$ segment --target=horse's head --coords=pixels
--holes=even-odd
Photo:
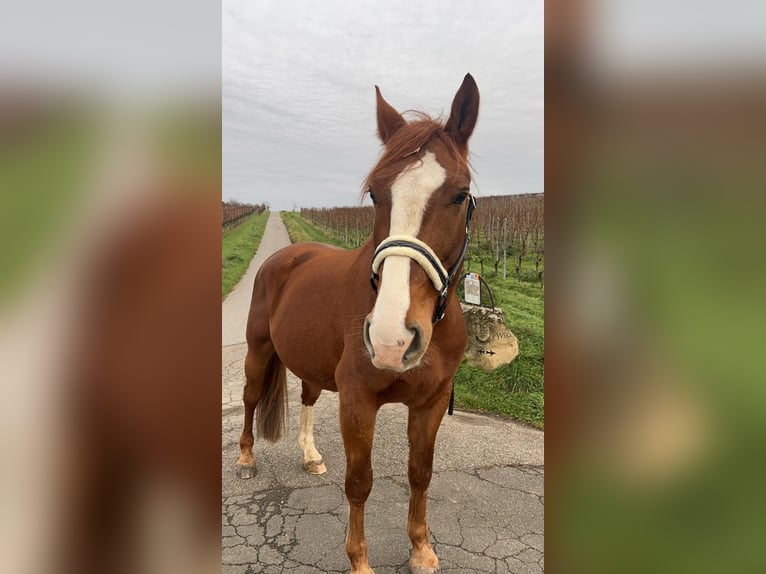
[[[448,293],[455,290],[452,280],[461,265],[467,242],[467,226],[474,203],[470,193],[470,171],[468,163],[468,143],[478,116],[479,95],[475,80],[468,74],[465,78],[453,101],[449,118],[445,124],[424,117],[409,123],[383,99],[376,85],[378,133],[385,147],[383,155],[366,180],[366,188],[375,206],[374,242],[377,248],[373,262],[373,283],[378,292],[376,303],[365,321],[364,340],[375,367],[403,372],[418,365],[430,344],[434,326],[442,317]]]

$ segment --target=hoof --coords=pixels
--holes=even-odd
[[[410,574],[436,574],[440,572],[438,561],[436,567],[418,566],[412,565],[412,558],[408,563]]]
[[[321,459],[318,461],[312,461],[304,462],[304,469],[307,473],[316,475],[320,475],[325,474],[327,470],[325,465]]]
[[[248,464],[237,464],[237,476],[241,479],[249,479],[255,477],[256,473],[256,464],[257,463],[253,462]]]

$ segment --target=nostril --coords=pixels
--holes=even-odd
[[[366,319],[365,322],[363,335],[366,347],[367,347],[371,357],[371,359],[375,359],[375,354],[374,349],[371,343],[370,335],[369,330],[370,332],[370,323],[369,319]]]
[[[408,348],[403,357],[403,361],[406,362],[413,356],[418,354],[422,347],[422,330],[417,326],[413,326],[410,330],[413,334],[413,338]]]

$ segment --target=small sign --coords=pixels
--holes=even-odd
[[[465,276],[464,284],[465,302],[470,304],[481,305],[481,286],[479,276],[477,273],[470,273]]]

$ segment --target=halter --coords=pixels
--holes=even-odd
[[[465,239],[459,257],[452,267],[447,271],[444,267],[435,253],[427,244],[412,236],[402,235],[393,235],[388,237],[379,244],[375,251],[372,264],[372,274],[370,280],[371,285],[375,293],[377,293],[379,276],[378,272],[384,260],[390,256],[402,256],[410,258],[421,266],[438,292],[439,296],[432,320],[433,325],[444,319],[447,303],[447,296],[449,288],[464,260],[470,240],[469,229],[472,216],[476,206],[476,201],[472,195],[468,195],[469,201],[466,214]]]

